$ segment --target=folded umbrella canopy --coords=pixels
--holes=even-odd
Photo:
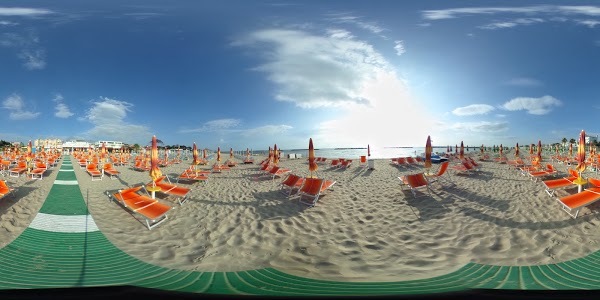
[[[309,141],[308,155],[309,165],[309,170],[311,173],[311,177],[313,177],[312,171],[313,172],[315,172],[318,168],[318,166],[315,160],[316,159],[315,156],[314,148],[312,138],[310,138]]]
[[[155,181],[162,176],[162,172],[160,170],[158,166],[158,162],[159,158],[157,144],[156,136],[153,136],[152,141],[152,146],[150,156],[150,176],[154,182]]]
[[[425,158],[424,167],[426,168],[430,168],[432,165],[431,159],[432,153],[432,148],[430,136],[429,135],[426,141],[425,152]]]

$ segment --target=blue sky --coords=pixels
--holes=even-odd
[[[423,146],[429,134],[435,146],[461,144],[472,145],[558,143],[563,137],[577,139],[581,130],[596,136],[596,117],[600,111],[600,3],[571,1],[251,1],[143,1],[0,1],[0,139],[25,142],[39,138],[110,140],[146,144],[154,134],[166,144],[197,145],[203,148],[265,149],[274,144],[283,149],[307,148],[310,137],[317,148],[383,146]]]

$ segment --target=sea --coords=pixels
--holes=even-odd
[[[374,147],[370,149],[370,159],[387,159],[410,156],[414,157],[419,156],[424,156],[425,147],[388,147],[376,148]],[[315,157],[336,158],[346,158],[350,159],[354,158],[358,159],[361,156],[367,156],[367,147],[363,148],[333,148],[315,149]],[[308,157],[308,149],[282,149],[282,157],[287,157],[287,154],[300,154],[304,158]],[[447,150],[447,147],[433,147],[433,152],[439,154],[445,154]],[[465,148],[465,154],[474,151],[480,152],[479,147],[470,147],[469,149]],[[261,151],[253,151],[254,154],[267,155],[269,150],[263,150]],[[454,147],[451,151],[454,152]]]

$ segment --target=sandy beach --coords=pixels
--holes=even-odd
[[[148,172],[135,171],[129,166],[117,166],[122,176],[112,180],[105,176],[102,181],[92,181],[89,175],[74,162],[74,169],[91,215],[103,234],[118,248],[143,261],[168,268],[203,271],[237,271],[272,267],[291,274],[311,278],[344,281],[396,281],[434,277],[454,271],[469,262],[497,265],[536,265],[562,262],[583,257],[600,249],[600,220],[596,205],[585,208],[576,220],[563,211],[557,201],[546,194],[540,182],[534,182],[503,164],[481,161],[482,171],[472,175],[457,175],[450,169],[448,175],[453,184],[433,185],[433,194],[415,199],[410,192],[402,190],[398,176],[423,171],[422,166],[402,167],[391,165],[389,159],[375,160],[375,171],[359,167],[358,158],[349,169],[332,168],[328,163],[319,166],[317,176],[337,181],[320,199],[312,209],[286,197],[278,191],[281,178],[257,177],[258,164],[240,164],[229,171],[211,174],[208,183],[179,183],[193,189],[189,200],[181,206],[169,199],[158,197],[176,208],[169,213],[167,221],[148,231],[145,225],[107,197],[106,192],[150,181]],[[29,225],[42,205],[58,172],[58,164],[42,181],[4,176],[10,186],[18,188],[15,198],[0,199],[0,249],[9,244]],[[278,165],[304,177],[310,173],[305,159],[282,159]],[[165,174],[175,178],[190,164],[190,160],[160,169]],[[557,192],[558,197],[576,192],[574,188]],[[555,167],[565,175],[567,166],[555,163]],[[597,177],[590,171],[585,176]],[[256,163],[264,157],[255,157]]]

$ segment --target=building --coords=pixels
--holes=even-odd
[[[104,144],[108,151],[109,150],[114,150],[121,149],[124,147],[124,143],[119,141],[99,141],[94,144],[96,148],[101,148],[103,145]]]
[[[73,152],[75,150],[80,150],[89,149],[90,145],[92,144],[83,140],[71,140],[63,143],[61,147],[60,147],[63,154],[69,154]]]
[[[63,143],[61,139],[37,139],[33,141],[32,140],[33,147],[34,147],[41,150],[42,148],[46,151],[63,148],[62,147]]]

